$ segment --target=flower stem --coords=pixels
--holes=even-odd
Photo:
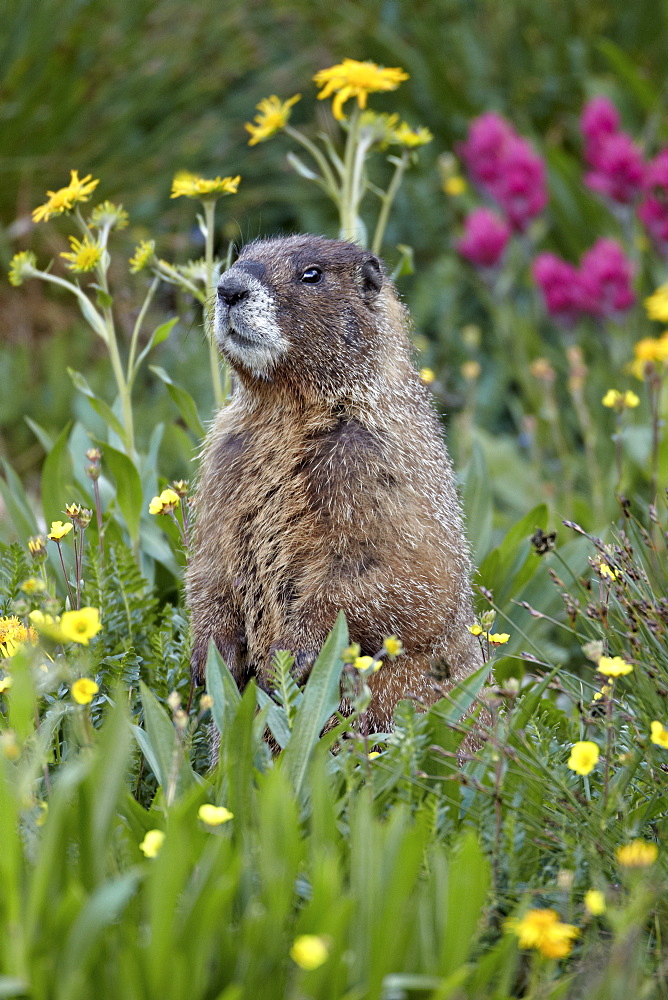
[[[340,213],[340,238],[346,240],[354,240],[357,233],[357,208],[356,193],[354,189],[355,158],[358,142],[360,111],[356,106],[351,116],[345,150],[344,161],[344,172],[339,209]]]
[[[402,181],[404,173],[409,161],[409,153],[405,150],[400,158],[396,163],[395,170],[389,185],[383,197],[371,247],[372,252],[376,254],[380,253],[391,208]]]
[[[64,578],[66,585],[70,603],[70,608],[74,610],[75,606],[74,599],[70,585],[64,561],[60,540],[56,539],[57,546]]]

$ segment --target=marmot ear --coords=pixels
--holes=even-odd
[[[383,276],[381,262],[374,256],[369,256],[364,262],[361,269],[362,281],[362,297],[368,305],[376,299],[381,290],[383,282]]]

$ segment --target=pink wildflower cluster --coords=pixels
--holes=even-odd
[[[591,170],[585,177],[585,183],[613,205],[637,205],[637,213],[655,248],[663,256],[668,258],[668,149],[661,150],[653,160],[644,163],[641,152],[630,136],[619,128],[620,121],[617,109],[607,98],[599,96],[586,103],[581,119],[581,129],[585,140],[584,153]]]
[[[517,133],[509,122],[495,112],[488,112],[475,119],[470,126],[467,140],[459,149],[473,182],[496,202],[512,229],[517,232],[524,232],[531,220],[540,214],[547,204],[546,170],[542,160],[526,140]]]
[[[617,242],[611,239],[601,238],[583,255],[578,268],[552,253],[542,253],[535,258],[532,269],[534,279],[541,290],[548,311],[555,320],[569,327],[585,315],[616,320],[635,303],[635,295],[631,285],[633,274],[632,265]]]

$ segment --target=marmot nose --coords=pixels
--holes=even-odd
[[[230,307],[249,295],[249,289],[242,275],[228,272],[220,278],[217,288],[217,293],[220,300]]]

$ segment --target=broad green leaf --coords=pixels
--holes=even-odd
[[[187,426],[198,439],[204,437],[205,429],[199,415],[195,401],[187,391],[175,383],[163,368],[151,364],[150,369],[167,387],[169,394],[179,411]]]
[[[41,481],[42,506],[47,527],[54,520],[62,520],[66,504],[75,501],[77,492],[75,484],[75,480],[68,448],[68,442],[71,424],[68,423],[56,440],[43,465]]]
[[[304,692],[304,696],[295,720],[290,741],[281,758],[282,765],[291,779],[297,797],[301,796],[312,751],[327,720],[334,714],[340,702],[340,679],[343,665],[341,655],[348,642],[348,629],[344,614],[340,612],[333,628],[326,640],[309,676]]]
[[[10,465],[4,458],[0,458],[5,479],[0,478],[0,493],[2,497],[8,514],[20,541],[26,544],[28,537],[38,535],[38,525],[32,510],[32,506],[20,480]]]
[[[474,441],[469,462],[463,475],[463,483],[461,492],[462,504],[469,527],[469,537],[476,561],[480,562],[488,552],[492,534],[493,507],[489,473],[483,450],[478,441]]]
[[[132,542],[136,541],[139,535],[139,528],[143,507],[143,494],[140,476],[135,465],[127,455],[113,448],[108,444],[100,442],[104,455],[104,463],[114,477],[116,488],[116,499],[120,510],[125,520]]]
[[[166,710],[147,686],[140,681],[141,698],[144,715],[146,739],[150,748],[152,768],[165,794],[167,794],[171,784],[175,782],[178,789],[183,790],[185,784],[191,784],[196,779],[182,749],[179,745],[174,725]]]
[[[208,694],[213,698],[212,715],[215,724],[219,732],[223,734],[234,718],[241,698],[237,685],[229,669],[223,660],[213,640],[209,644],[206,667],[206,685]]]
[[[127,450],[129,445],[127,434],[125,429],[108,404],[94,393],[84,376],[80,372],[68,367],[67,371],[75,387],[79,391],[87,397],[91,406],[105,422],[110,429],[119,437]]]
[[[173,328],[178,321],[178,317],[174,317],[160,325],[154,330],[149,340],[137,358],[132,372],[130,376],[130,384],[132,384],[141,365],[150,351],[168,338]]]
[[[466,713],[474,703],[481,689],[491,673],[492,663],[488,662],[484,664],[457,684],[441,699],[430,708],[429,712],[435,715],[442,721],[453,724],[459,721]]]
[[[446,908],[446,931],[442,944],[440,970],[444,976],[453,975],[471,955],[478,936],[477,931],[480,921],[481,911],[486,899],[490,880],[489,861],[480,848],[474,831],[468,831],[451,854],[448,870]]]
[[[35,421],[26,415],[23,419],[33,432],[44,449],[45,453],[50,453],[54,443],[52,436]]]

